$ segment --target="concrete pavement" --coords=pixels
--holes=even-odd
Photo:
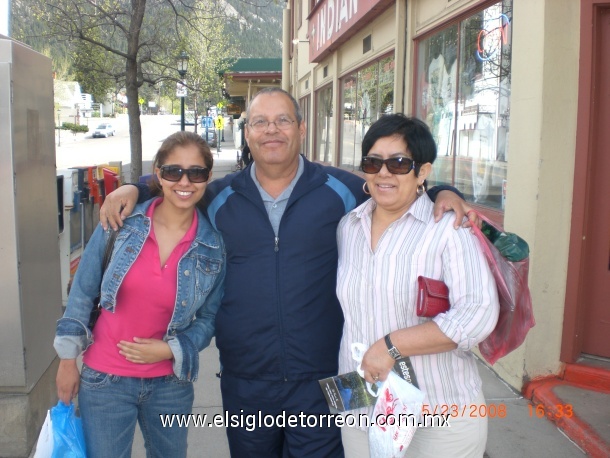
[[[483,380],[483,387],[490,415],[495,406],[497,413],[502,405],[505,409],[506,416],[502,418],[498,416],[489,419],[489,431],[486,456],[492,458],[536,457],[572,458],[588,456],[571,441],[550,421],[544,417],[539,418],[530,404],[523,396],[513,390],[483,363],[479,361],[479,371]],[[222,405],[219,386],[219,379],[214,375],[218,370],[218,353],[213,341],[211,346],[203,351],[200,356],[200,378],[195,384],[195,400],[193,412],[197,414],[207,414],[208,420],[213,414],[222,414]],[[224,428],[206,427],[195,428],[191,426],[189,430],[189,444],[188,457],[208,456],[218,458],[230,457]],[[145,450],[141,435],[138,430],[132,453],[132,458],[145,458]]]
[[[510,387],[483,363],[479,362],[479,371],[483,380],[483,388],[490,415],[495,405],[496,413],[503,405],[506,414],[503,418],[498,415],[489,419],[489,431],[485,457],[491,458],[538,457],[575,458],[588,456],[599,457],[610,457],[610,448],[605,453],[587,455],[554,424],[544,416],[540,417],[535,414],[535,407],[526,399]],[[208,419],[223,412],[220,391],[220,381],[215,375],[219,368],[218,353],[213,340],[211,345],[200,354],[200,378],[195,384],[195,397],[193,413],[201,415],[206,414]],[[225,428],[221,427],[191,427],[189,429],[189,440],[188,458],[204,456],[219,458],[230,458]],[[610,396],[598,393],[590,397],[581,390],[565,397],[564,402],[574,402],[575,410],[584,413],[589,412],[597,417],[585,417],[585,421],[598,421],[600,426],[604,427],[604,416],[598,412],[608,411]],[[132,458],[146,458],[146,453],[142,436],[138,428],[136,432],[132,452]],[[585,399],[577,400],[579,396]]]

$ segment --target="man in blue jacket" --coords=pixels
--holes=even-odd
[[[246,138],[254,160],[245,170],[212,182],[208,186],[202,204],[211,222],[223,235],[227,252],[227,265],[224,296],[216,320],[216,341],[222,365],[221,388],[224,408],[234,420],[226,427],[232,457],[273,457],[292,456],[341,457],[343,453],[339,427],[329,425],[329,409],[317,380],[337,374],[339,348],[344,318],[335,294],[337,261],[336,229],[341,217],[368,198],[362,188],[364,181],[356,175],[340,169],[310,162],[299,153],[306,129],[297,100],[279,88],[266,88],[256,95],[248,108]],[[102,224],[116,227],[135,204],[135,187],[124,186],[108,196],[100,216]],[[437,204],[438,217],[445,210],[455,209],[458,225],[468,208],[461,199],[451,192],[445,192]],[[141,200],[146,197],[146,188],[139,187]]]

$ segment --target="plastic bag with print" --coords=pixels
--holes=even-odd
[[[378,398],[372,413],[372,422],[368,432],[370,453],[371,458],[399,458],[404,456],[416,430],[421,417],[422,406],[425,395],[422,391],[404,380],[394,372],[390,372],[386,380],[381,387],[378,393]]]

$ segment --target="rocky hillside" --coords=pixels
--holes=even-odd
[[[266,2],[251,3],[243,0],[227,0],[227,15],[236,18],[227,24],[227,28],[230,33],[238,55],[231,57],[281,57],[282,21],[282,3]]]
[[[230,57],[238,58],[243,57],[281,57],[282,19],[282,0],[277,3],[272,0],[215,0],[224,2],[227,17],[226,22],[226,28],[231,40],[234,53]],[[39,51],[49,50],[44,54],[51,55],[56,61],[66,59],[67,45],[44,36],[46,32],[44,24],[34,19],[30,14],[28,4],[31,0],[13,0],[11,7],[11,35],[15,38],[28,44]]]

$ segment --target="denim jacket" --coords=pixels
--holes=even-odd
[[[211,225],[206,217],[198,210],[198,225],[195,238],[187,252],[183,255],[178,264],[178,274],[177,291],[173,314],[164,338],[174,354],[173,369],[178,379],[193,381],[197,380],[199,365],[199,352],[209,345],[215,331],[215,317],[223,297],[226,259],[225,247],[221,236]],[[99,294],[101,284],[101,304],[104,309],[114,313],[117,293],[124,277],[139,254],[150,231],[151,220],[145,214],[153,199],[136,206],[132,215],[127,217],[116,239],[108,267],[102,278],[102,261],[111,230],[104,231],[101,225],[96,228],[83,253],[80,264],[73,281],[64,315],[57,323],[54,346],[61,359],[74,359],[94,341],[87,325],[94,301]]]

